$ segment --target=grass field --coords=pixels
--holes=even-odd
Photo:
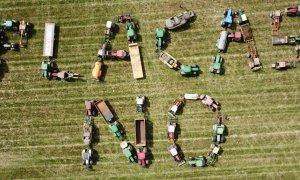
[[[9,70],[0,83],[0,159],[0,179],[17,179],[38,178],[61,179],[65,178],[76,179],[176,179],[297,179],[300,171],[299,155],[300,113],[300,67],[281,72],[270,69],[271,63],[281,59],[290,61],[296,57],[293,46],[271,47],[271,19],[268,14],[275,9],[283,11],[285,7],[296,5],[298,1],[263,0],[243,1],[231,0],[222,2],[197,0],[54,0],[1,0],[0,19],[27,19],[33,23],[36,32],[29,41],[28,48],[17,52],[8,52],[1,56],[7,63]],[[230,120],[226,122],[230,132],[226,143],[222,145],[224,152],[215,166],[200,169],[184,166],[179,168],[168,153],[165,129],[168,108],[176,97],[185,93],[199,93],[208,94],[220,101],[222,105],[222,111],[226,113]],[[135,98],[138,94],[148,96],[150,102],[149,113],[149,120],[152,124],[152,139],[150,148],[154,158],[150,168],[143,169],[137,165],[129,164],[121,152],[118,140],[112,136],[102,118],[96,117],[95,122],[100,129],[100,142],[94,146],[100,157],[93,171],[86,171],[81,164],[81,151],[84,147],[82,140],[82,126],[85,120],[84,99],[107,99],[114,109],[120,121],[125,127],[130,142],[134,143],[134,119],[142,117],[135,110]],[[141,39],[140,43],[145,68],[146,78],[138,81],[133,79],[130,62],[122,61],[104,61],[108,68],[104,81],[99,83],[90,79],[92,66],[97,59],[96,54],[103,39],[103,33],[106,21],[112,19],[117,15],[129,12],[139,22]],[[224,9],[231,6],[234,10],[243,7],[249,18],[264,71],[256,73],[251,72],[246,58],[247,48],[245,44],[230,43],[227,52],[221,55],[225,58],[226,73],[222,76],[212,75],[208,71],[212,55],[218,53],[215,45],[221,30],[220,23]],[[186,157],[204,155],[208,152],[211,141],[212,120],[215,114],[198,102],[188,101],[181,115],[177,116],[182,131],[177,141]],[[156,56],[154,30],[164,25],[164,20],[180,11],[181,2],[186,8],[194,10],[198,17],[185,31],[170,32],[171,41],[166,50],[184,64],[198,64],[203,72],[198,78],[184,78],[180,74],[168,69]],[[47,21],[57,23],[60,29],[57,62],[59,68],[79,73],[84,76],[81,82],[48,81],[41,78],[39,69],[42,58],[44,25]],[[284,15],[279,32],[281,35],[300,34],[300,18],[289,18]],[[111,42],[114,49],[127,49],[125,25],[119,23],[120,31]],[[12,41],[17,40],[17,34],[8,33]]]

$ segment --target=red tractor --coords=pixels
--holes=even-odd
[[[286,15],[292,17],[299,16],[300,16],[300,5],[291,7],[285,9],[286,14],[288,14]]]
[[[170,153],[176,162],[178,162],[177,166],[180,166],[186,163],[185,159],[183,158],[183,154],[180,152],[179,151],[177,146],[175,143],[171,145],[168,147],[169,154]]]
[[[242,42],[243,42],[243,40],[242,33],[240,31],[236,31],[236,32],[228,34],[227,38],[228,38],[229,41]]]
[[[221,108],[221,107],[220,103],[215,100],[209,96],[207,95],[202,95],[204,94],[200,95],[200,100],[202,100],[202,103],[208,106],[212,109],[212,111],[220,110]]]
[[[270,16],[273,20],[272,24],[273,26],[272,33],[273,35],[277,35],[278,34],[279,26],[280,28],[281,13],[279,10],[275,10],[277,11],[272,11],[270,14]]]
[[[123,50],[114,50],[112,51],[111,52],[111,57],[117,59],[128,59],[129,57],[129,53],[127,51]]]
[[[96,113],[95,102],[94,100],[85,100],[86,115],[89,116],[95,116]]]
[[[116,21],[120,23],[125,23],[127,21],[131,21],[132,19],[130,15],[129,14],[127,15],[123,15],[117,16]]]
[[[147,166],[146,165],[150,164],[149,163],[147,157],[147,147],[145,146],[141,147],[140,147],[136,149],[137,153],[138,160],[138,164],[140,164],[143,168]]]

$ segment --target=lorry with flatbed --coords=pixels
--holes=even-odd
[[[139,79],[144,78],[144,73],[143,71],[141,59],[139,49],[138,43],[132,43],[128,45],[130,58],[132,67],[133,75],[135,79]]]
[[[109,108],[107,104],[104,100],[99,100],[101,101],[97,101],[95,104],[95,106],[98,111],[102,116],[104,118],[105,122],[109,123],[109,124],[113,122],[115,118],[113,114]]]

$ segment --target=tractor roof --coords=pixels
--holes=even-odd
[[[123,151],[123,152],[126,157],[128,157],[132,156],[132,154],[129,148],[128,148]]]
[[[188,65],[181,65],[181,70],[185,73],[187,73],[192,71],[192,67]]]
[[[157,27],[156,31],[156,35],[159,39],[160,38],[164,37],[165,31],[164,29],[158,29]]]
[[[128,143],[125,141],[123,141],[120,143],[120,147],[123,149],[127,147],[128,147]]]
[[[107,21],[106,23],[106,27],[109,28],[111,28],[113,23],[112,21]]]
[[[173,156],[177,155],[178,153],[176,148],[172,148],[170,151],[170,152],[172,155]]]
[[[119,131],[119,129],[117,125],[115,124],[111,125],[110,124],[111,131],[114,132],[114,133]]]

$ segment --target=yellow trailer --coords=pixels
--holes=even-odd
[[[132,69],[134,78],[137,79],[143,78],[144,76],[141,60],[140,56],[138,43],[132,43],[128,45],[129,49],[129,53],[131,61]]]

